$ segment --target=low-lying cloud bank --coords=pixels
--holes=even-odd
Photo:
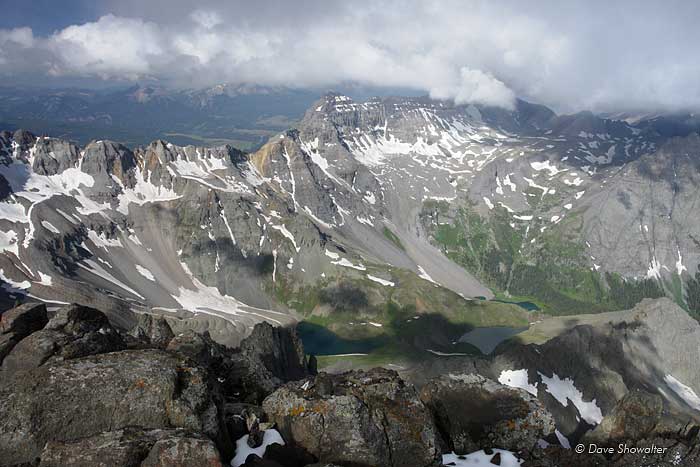
[[[395,1],[349,2],[291,2],[283,1],[219,3],[202,1],[195,10],[184,1],[126,2],[104,3],[105,14],[92,22],[70,26],[46,36],[36,36],[28,26],[0,30],[0,75],[9,80],[26,73],[51,78],[72,76],[125,80],[156,79],[178,87],[199,87],[225,82],[242,82],[299,87],[326,86],[344,82],[422,90],[437,98],[512,108],[516,96],[538,101],[562,111],[588,109],[608,111],[662,111],[700,108],[700,28],[696,28],[700,7],[691,1],[665,5],[640,2],[584,2],[574,7],[568,2]]]

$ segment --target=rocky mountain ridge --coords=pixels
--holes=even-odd
[[[669,139],[652,126],[642,128],[617,120],[606,120],[587,113],[559,117],[546,108],[519,101],[514,112],[478,106],[458,106],[422,98],[386,98],[357,103],[345,96],[330,93],[311,107],[297,129],[279,135],[250,156],[227,146],[216,148],[178,147],[162,141],[135,150],[107,141],[96,141],[83,148],[62,140],[34,136],[27,132],[3,133],[3,278],[16,289],[36,288],[38,297],[58,300],[72,295],[87,304],[96,299],[104,309],[150,306],[170,310],[202,311],[190,304],[206,289],[207,311],[221,316],[221,308],[247,310],[238,314],[282,321],[287,317],[256,309],[284,312],[289,303],[279,303],[279,294],[297,293],[299,284],[316,283],[340,268],[357,270],[380,287],[397,282],[392,267],[409,270],[465,297],[500,295],[528,296],[554,313],[628,308],[643,297],[667,294],[687,304],[688,286],[700,262],[695,245],[700,234],[691,214],[697,187],[697,135]],[[50,250],[50,265],[37,258],[6,261],[30,249]],[[72,286],[73,280],[97,284],[108,293],[87,293]],[[120,262],[112,251],[141,258],[146,265],[132,259],[105,269],[99,260]],[[66,291],[60,294],[44,293],[50,279]],[[144,289],[133,283],[134,276],[155,282]],[[173,278],[160,283],[158,268]],[[65,199],[65,210],[52,206]],[[42,238],[61,237],[57,243]],[[286,282],[280,291],[278,276]]]

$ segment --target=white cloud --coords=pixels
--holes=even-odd
[[[194,10],[190,16],[195,23],[206,29],[211,29],[223,22],[222,18],[217,12],[209,10]]]
[[[13,45],[26,48],[32,46],[34,42],[34,37],[31,29],[27,27],[19,27],[21,28],[7,29],[0,29],[0,45]]]
[[[430,90],[431,97],[438,99],[453,99],[456,104],[462,104],[469,103],[500,106],[509,109],[513,109],[516,97],[513,91],[502,82],[491,75],[480,70],[475,70],[464,67],[460,69],[460,81],[456,86],[445,89],[441,88],[435,88]]]
[[[34,38],[32,30],[27,27],[20,27],[22,28],[6,29],[0,29],[0,64],[4,64],[8,63],[9,59],[7,55],[9,51],[12,51],[18,49],[24,49],[32,47],[34,44]]]
[[[697,52],[700,30],[695,23],[700,6],[688,1],[673,8],[624,0],[613,2],[593,1],[577,5],[543,0],[535,4],[509,0],[464,2],[455,0],[429,1],[376,1],[339,3],[308,0],[293,7],[281,0],[225,3],[203,0],[195,10],[189,2],[177,0],[160,1],[106,0],[111,13],[92,22],[70,26],[46,37],[35,37],[28,28],[0,30],[0,59],[6,63],[0,73],[26,72],[52,75],[127,79],[154,78],[185,88],[228,82],[250,82],[259,84],[331,87],[338,83],[352,81],[372,85],[413,88],[441,98],[511,107],[515,95],[567,111],[584,109],[609,110],[700,108],[700,56]]]
[[[75,74],[114,77],[137,78],[154,72],[159,61],[168,60],[166,55],[170,52],[167,42],[167,34],[156,24],[138,19],[124,18],[107,15],[95,22],[71,26],[57,32],[46,40],[45,45],[54,55],[56,60],[53,64],[53,73],[58,74]]]

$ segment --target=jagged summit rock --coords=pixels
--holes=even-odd
[[[431,380],[419,391],[390,370],[353,371],[338,375],[306,373],[303,351],[294,335],[285,335],[285,330],[260,323],[236,350],[218,344],[205,334],[168,332],[168,320],[157,316],[140,318],[131,330],[112,329],[128,348],[112,349],[97,345],[79,345],[82,355],[67,355],[60,346],[49,358],[2,374],[0,380],[0,465],[90,466],[225,465],[234,457],[234,442],[256,450],[241,465],[300,467],[311,465],[355,465],[438,466],[441,453],[479,449],[491,460],[516,455],[528,465],[628,465],[639,460],[638,455],[576,457],[569,451],[543,441],[542,436],[554,444],[552,418],[541,385],[552,384],[543,378],[536,386],[514,376],[493,381],[476,374],[462,373]],[[693,465],[697,460],[697,427],[668,414],[658,395],[630,390],[587,436],[600,443],[625,437],[632,447],[651,443],[668,448],[659,465]],[[60,333],[68,344],[91,342],[91,333],[108,334],[108,318],[97,310],[72,304],[52,311],[48,320],[43,305],[24,305],[9,311],[1,329],[17,338],[28,354],[39,350],[42,341],[31,337],[49,332]],[[653,306],[659,302],[646,302],[627,318],[657,322],[657,315],[673,316]],[[270,440],[269,432],[285,442],[251,448],[245,439],[255,433]],[[510,447],[516,454],[490,449],[494,444]],[[547,388],[553,398],[567,384],[563,379],[558,390]],[[568,393],[577,410],[583,401]],[[638,332],[642,327],[611,325]]]
[[[323,462],[364,466],[379,465],[389,466],[424,467],[435,465],[439,451],[439,436],[429,412],[421,402],[415,389],[401,380],[396,373],[388,370],[376,369],[368,372],[351,372],[336,376],[320,375],[315,378],[288,384],[279,389],[263,401],[263,408],[272,421],[276,423],[285,438],[303,447]]]

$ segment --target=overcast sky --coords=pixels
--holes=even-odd
[[[262,0],[250,1],[112,0],[0,0],[0,83],[35,82],[52,85],[76,78],[88,82],[158,81],[173,87],[199,87],[226,82],[299,87],[328,86],[344,82],[414,89],[438,98],[510,107],[517,96],[566,112],[587,109],[599,111],[663,111],[700,109],[700,2],[694,1],[573,1],[323,1]]]

